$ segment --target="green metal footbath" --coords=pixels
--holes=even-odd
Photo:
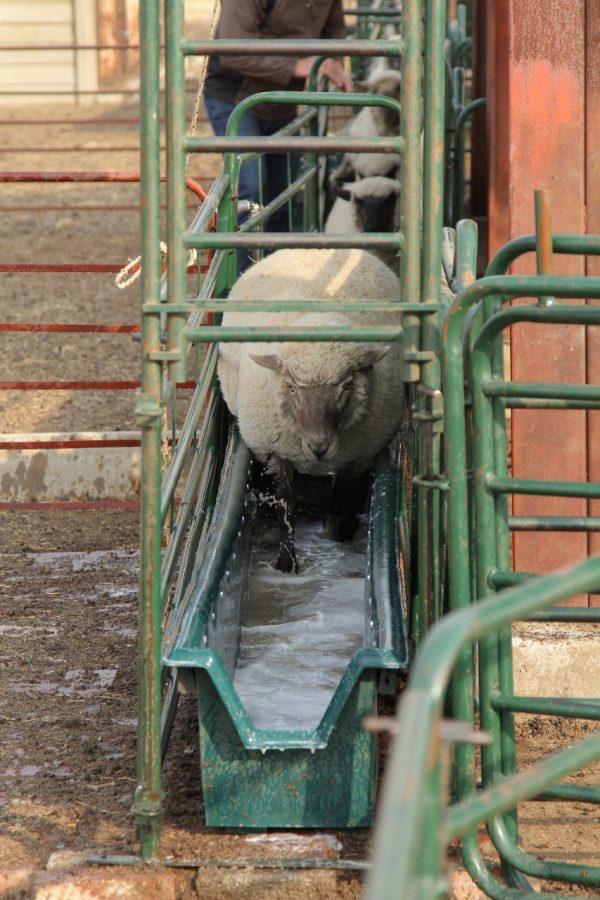
[[[193,673],[199,709],[202,778],[207,825],[234,828],[297,827],[360,827],[372,822],[377,761],[377,738],[362,727],[362,720],[376,711],[379,673],[407,668],[409,659],[407,604],[398,564],[400,535],[396,518],[403,489],[400,467],[394,453],[386,450],[379,456],[373,474],[364,555],[363,635],[359,647],[353,652],[316,727],[256,727],[234,683],[246,610],[253,604],[251,546],[269,526],[253,512],[249,473],[250,455],[235,426],[231,427],[211,526],[197,555],[197,566],[183,601],[176,606],[164,633],[163,665]],[[301,684],[307,670],[304,651],[289,652],[287,680]],[[268,690],[274,672],[264,671],[265,683],[256,688]],[[295,576],[278,576],[285,584]],[[310,621],[306,638],[310,641]]]

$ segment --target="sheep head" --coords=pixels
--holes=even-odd
[[[309,372],[302,372],[289,358],[275,354],[248,354],[256,363],[277,373],[279,377],[278,391],[279,409],[283,419],[297,428],[303,452],[310,461],[326,461],[335,457],[337,451],[340,432],[363,417],[368,409],[369,370],[388,353],[389,347],[369,349],[347,344],[342,355],[347,365],[338,366],[334,375],[325,380]],[[327,345],[322,349],[331,364],[332,357],[327,351],[333,346]],[[347,352],[349,347],[354,349],[351,357]]]
[[[351,204],[357,229],[364,232],[389,232],[398,230],[400,215],[400,185],[395,179],[383,176],[372,176],[350,183],[345,187],[338,186],[335,191],[337,195]]]

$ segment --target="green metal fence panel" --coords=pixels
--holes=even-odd
[[[547,607],[582,591],[597,590],[600,585],[600,557],[595,557],[560,573],[544,576],[448,615],[433,628],[423,643],[398,711],[397,732],[382,793],[383,801],[375,833],[375,853],[367,890],[368,900],[391,900],[395,898],[447,896],[449,890],[444,849],[453,837],[462,836],[466,863],[472,876],[488,896],[502,898],[520,897],[523,891],[499,882],[483,864],[474,830],[480,822],[499,821],[502,812],[513,808],[518,801],[540,793],[565,775],[600,757],[600,732],[596,732],[559,756],[552,757],[520,775],[497,780],[490,790],[478,792],[474,780],[469,791],[460,796],[457,803],[446,810],[448,784],[438,775],[445,754],[442,719],[444,702],[454,667],[470,646],[498,633],[512,622],[522,620]],[[598,873],[569,871],[569,877],[584,883],[598,883]],[[560,896],[541,892],[538,897]]]
[[[358,340],[406,339],[405,374],[415,385],[425,364],[437,381],[441,318],[450,298],[439,289],[443,170],[439,118],[444,106],[444,86],[439,58],[445,25],[445,1],[404,0],[401,18],[402,35],[380,41],[360,35],[345,42],[256,41],[256,52],[295,55],[346,55],[363,60],[386,55],[402,59],[402,102],[369,95],[348,96],[312,89],[293,98],[306,106],[295,123],[260,144],[235,135],[240,116],[254,103],[290,101],[284,91],[252,98],[238,108],[225,138],[201,138],[185,135],[185,60],[199,54],[249,52],[249,42],[191,41],[184,36],[184,0],[171,0],[165,5],[168,271],[166,290],[160,287],[159,252],[158,45],[161,26],[157,0],[149,0],[142,10],[142,28],[151,48],[142,72],[144,104],[142,141],[147,170],[144,193],[143,383],[147,384],[138,402],[138,416],[145,431],[142,571],[141,580],[142,639],[140,645],[140,757],[137,811],[144,858],[157,858],[161,801],[160,765],[175,712],[179,669],[198,669],[206,783],[214,772],[214,793],[219,793],[229,813],[213,809],[214,822],[230,815],[237,802],[228,788],[232,769],[218,772],[217,740],[235,740],[234,766],[248,764],[248,749],[258,759],[249,736],[252,729],[228,692],[227,669],[218,664],[236,653],[230,640],[211,629],[213,569],[198,568],[197,562],[215,537],[223,550],[238,515],[229,510],[223,524],[217,513],[229,466],[216,381],[213,341],[245,339]],[[329,814],[312,789],[296,802],[295,813],[275,812],[279,799],[269,798],[261,827],[273,822],[317,825],[327,820],[348,827],[367,822],[372,814],[375,741],[361,730],[362,713],[374,707],[375,670],[409,665],[408,602],[405,590],[411,565],[408,559],[411,473],[404,459],[402,470],[379,471],[375,475],[373,533],[367,564],[374,593],[366,592],[372,618],[365,646],[355,655],[318,733],[298,740],[298,736],[262,735],[267,765],[261,771],[266,783],[286,766],[271,748],[283,740],[300,761],[289,764],[291,780],[299,783],[317,767],[312,751],[323,766],[320,783],[325,787],[335,770],[336,755],[349,758],[336,778],[336,814]],[[392,327],[332,335],[323,329],[306,335],[225,330],[218,323],[235,276],[235,248],[248,246],[263,251],[285,246],[395,248],[400,251],[402,291],[397,300],[398,315]],[[402,221],[399,233],[323,237],[318,231],[321,210],[316,185],[325,157],[343,151],[401,153]],[[307,194],[305,232],[272,235],[259,229],[275,207],[266,207],[237,231],[237,179],[245,158],[266,151],[305,153],[308,162],[302,174],[275,203],[289,206],[296,190]],[[319,109],[368,104],[400,109],[400,135],[366,140],[324,135]],[[187,225],[183,191],[187,153],[225,151],[225,173],[215,181],[191,226]],[[190,347],[196,351],[193,359],[195,392],[169,466],[164,466],[165,426],[179,383],[188,377]],[[190,249],[214,255],[207,273],[198,277],[197,296],[188,296],[187,261]],[[440,530],[434,527],[438,548],[428,563],[424,582],[433,585],[435,616],[439,615],[441,580],[438,575]],[[399,15],[376,6],[371,19],[358,15],[364,33],[378,18],[387,25],[398,24]],[[428,451],[418,451],[435,483],[439,477],[439,433],[432,466]],[[431,208],[423,216],[422,141]],[[425,51],[431,76],[423,83],[422,59]],[[169,533],[168,550],[162,555],[161,535]],[[436,518],[437,482],[430,517]],[[160,649],[162,616],[168,621]],[[272,299],[257,297],[256,310]],[[316,87],[318,65],[308,85]],[[428,112],[423,140],[423,107]],[[216,213],[216,232],[208,226]]]

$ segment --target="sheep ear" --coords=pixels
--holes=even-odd
[[[340,186],[335,186],[335,194],[339,197],[347,201],[351,201],[351,192],[347,189]]]
[[[284,368],[282,360],[276,354],[266,354],[264,355],[249,353],[249,355],[258,365],[277,371],[283,371]]]
[[[357,369],[359,371],[372,366],[386,356],[390,349],[390,346],[386,346],[370,351],[366,351],[361,357]]]

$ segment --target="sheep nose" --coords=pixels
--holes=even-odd
[[[313,440],[308,443],[308,446],[312,454],[318,459],[323,458],[329,448],[329,441],[325,440]]]

